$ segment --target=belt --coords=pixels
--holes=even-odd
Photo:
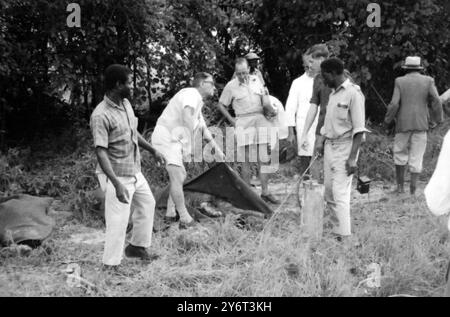
[[[338,138],[334,139],[327,138],[326,137],[325,142],[328,142],[332,144],[337,144],[341,143],[352,142],[353,140],[353,138],[351,137],[346,137],[342,138]]]
[[[251,116],[257,114],[263,114],[262,110],[258,110],[260,111],[256,111],[242,114],[237,114],[236,117],[246,117]]]

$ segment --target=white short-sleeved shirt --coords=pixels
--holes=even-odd
[[[265,90],[261,82],[257,76],[250,75],[248,84],[242,83],[239,82],[238,78],[232,79],[225,87],[218,101],[227,107],[232,106],[237,116],[252,113],[258,112],[262,113],[262,97],[265,93]]]
[[[184,88],[172,97],[168,104],[159,118],[156,124],[166,127],[170,132],[177,128],[186,127],[186,125],[183,119],[183,111],[185,107],[191,107],[194,111],[194,129],[196,129],[199,125],[204,123],[204,119],[202,113],[203,101],[202,97],[196,88]]]

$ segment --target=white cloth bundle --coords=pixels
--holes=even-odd
[[[430,210],[434,215],[439,216],[450,213],[450,130],[444,138],[443,144],[441,150],[436,168],[431,179],[425,189],[425,195],[427,204]],[[448,227],[450,231],[450,220],[449,218]]]

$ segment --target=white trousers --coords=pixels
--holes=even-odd
[[[155,200],[148,184],[141,172],[132,177],[118,177],[119,181],[125,186],[129,193],[130,201],[128,204],[121,203],[117,198],[114,185],[107,178],[105,174],[98,174],[98,178],[102,189],[105,193],[105,212],[106,228],[105,245],[103,257],[103,263],[107,265],[119,265],[122,259],[125,242],[126,232],[131,210],[133,227],[132,237],[130,242],[132,245],[146,248],[150,247],[152,235],[155,205]]]
[[[333,232],[340,235],[345,236],[351,235],[351,225],[350,208],[351,188],[353,176],[347,176],[347,172],[345,166],[350,154],[352,146],[352,139],[333,141],[327,140],[325,144],[324,157],[324,175],[325,197],[328,206],[331,210],[332,214],[337,220],[334,226]]]

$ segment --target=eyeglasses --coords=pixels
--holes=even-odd
[[[206,80],[205,79],[204,83],[208,83],[214,86],[214,81]]]

